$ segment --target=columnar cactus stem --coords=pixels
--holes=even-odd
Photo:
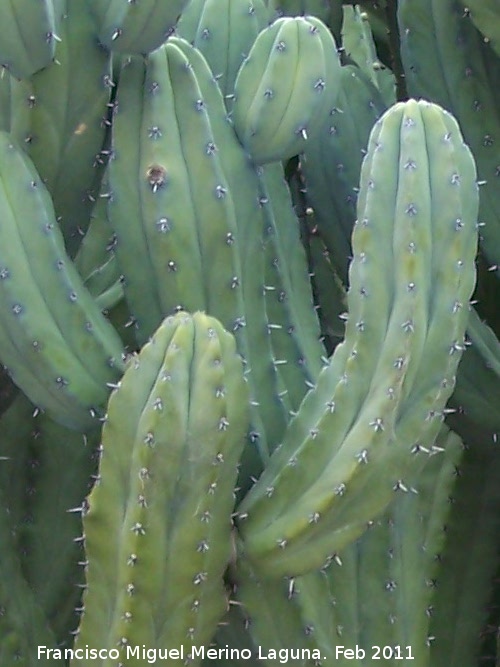
[[[6,133],[0,135],[0,207],[3,215],[0,230],[0,301],[4,310],[0,332],[0,357],[11,373],[14,381],[38,407],[47,410],[59,423],[84,431],[96,424],[95,416],[106,400],[109,392],[107,383],[116,381],[123,369],[122,346],[118,336],[88,292],[66,253],[61,233],[57,225],[51,199],[32,162]]]
[[[7,68],[12,75],[19,79],[28,78],[34,73],[50,64],[54,57],[61,18],[65,8],[65,0],[44,0],[34,3],[30,0],[8,0],[0,5],[0,65]]]
[[[118,648],[128,665],[143,665],[140,654],[126,657],[128,647],[172,648],[185,646],[185,654],[172,662],[182,666],[192,647],[209,642],[227,605],[222,577],[231,553],[231,516],[238,463],[248,426],[248,394],[233,337],[214,319],[200,313],[192,315],[181,313],[164,321],[152,339],[132,361],[110,400],[102,441],[102,452],[98,481],[89,498],[89,508],[84,517],[84,534],[88,565],[83,617],[76,646]],[[76,660],[73,664],[83,667],[91,663]],[[99,664],[112,665],[104,659]]]
[[[292,575],[314,569],[361,534],[369,521],[382,511],[412,465],[411,447],[437,433],[444,408],[452,390],[467,321],[467,304],[474,286],[478,196],[474,163],[453,118],[437,106],[412,100],[392,107],[374,127],[362,171],[357,223],[353,238],[354,258],[350,270],[349,317],[344,344],[337,347],[329,366],[321,372],[317,386],[305,398],[295,419],[290,423],[282,447],[276,451],[263,475],[239,507],[242,548],[266,576]],[[380,257],[381,248],[389,254],[391,270],[386,271],[387,260]],[[387,216],[387,206],[394,212]]]
[[[314,17],[286,17],[277,20],[259,34],[236,77],[233,116],[237,135],[256,163],[262,164],[292,157],[302,152],[307,144],[308,137],[314,135],[320,111],[328,112],[337,96],[339,84],[340,65],[335,43],[331,34],[323,23]]]
[[[170,35],[186,3],[186,0],[143,0],[136,2],[117,0],[89,0],[89,5],[94,15],[100,41],[110,50],[125,54],[146,54],[160,47]]]

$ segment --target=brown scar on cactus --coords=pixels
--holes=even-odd
[[[153,164],[148,167],[146,172],[146,176],[149,183],[154,193],[166,183],[167,177],[167,170],[161,165],[157,164]]]

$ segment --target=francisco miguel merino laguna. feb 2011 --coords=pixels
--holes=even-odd
[[[283,664],[291,660],[313,660],[321,661],[322,657],[319,649],[272,649],[264,650],[259,646],[256,653],[248,649],[231,648],[227,645],[222,648],[208,648],[204,646],[192,647],[190,652],[185,651],[184,645],[174,649],[161,649],[149,648],[145,645],[139,646],[130,646],[125,646],[126,658],[134,658],[143,660],[150,664],[154,664],[158,660],[178,660],[198,658],[204,659],[233,660],[248,660],[254,657],[265,660],[275,660]],[[119,659],[119,649],[92,649],[88,645],[84,648],[76,649],[51,649],[45,646],[38,646],[38,659],[69,659],[88,660]],[[383,647],[372,646],[372,659],[385,659],[414,660],[410,646]],[[366,651],[357,645],[353,649],[338,645],[336,649],[336,659],[362,659],[366,657]]]

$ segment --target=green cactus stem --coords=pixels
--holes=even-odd
[[[227,606],[223,575],[231,554],[231,517],[238,463],[248,427],[248,397],[241,360],[237,355],[234,338],[214,319],[202,314],[180,313],[164,321],[151,340],[130,363],[120,383],[111,396],[104,428],[98,481],[88,500],[88,511],[84,512],[84,535],[87,560],[83,617],[75,647],[118,648],[124,661],[128,647],[173,648],[184,646],[186,653],[173,661],[180,666],[190,653],[190,647],[209,643]],[[128,665],[143,665],[140,655],[126,658]],[[74,660],[72,666],[91,667],[86,660]],[[99,665],[115,664],[104,659]],[[200,660],[193,655],[193,665]]]
[[[243,551],[265,576],[291,576],[316,568],[363,533],[368,522],[384,509],[401,482],[415,464],[411,451],[420,452],[419,442],[436,437],[453,386],[468,317],[467,305],[474,287],[478,195],[474,162],[453,118],[436,105],[411,101],[393,106],[374,126],[362,171],[357,223],[353,236],[354,258],[350,269],[349,314],[344,343],[337,347],[328,367],[321,372],[316,388],[309,392],[287,430],[282,446],[276,451],[263,474],[238,508]],[[380,254],[383,247],[388,257]]]

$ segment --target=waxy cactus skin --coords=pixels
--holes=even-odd
[[[89,0],[89,6],[94,16],[99,40],[108,50],[123,54],[147,54],[159,47],[170,36],[187,0],[170,0],[166,3],[162,0],[141,0],[137,2],[118,0]]]
[[[83,599],[82,621],[76,646],[121,647],[145,644],[152,648],[198,645],[209,641],[226,607],[226,597],[222,577],[231,552],[231,519],[238,462],[248,427],[248,396],[241,361],[237,354],[234,339],[217,321],[201,313],[190,315],[182,312],[165,320],[139,355],[131,359],[123,378],[111,397],[102,442],[98,482],[89,498],[83,521],[85,545],[89,561],[86,571],[87,589]]]
[[[156,651],[157,663],[181,665],[272,667],[284,659],[295,667],[367,667],[378,662],[371,646],[379,646],[388,667],[411,659],[415,667],[489,667],[499,663],[499,470],[500,319],[498,315],[497,135],[500,73],[494,20],[484,23],[489,4],[458,0],[343,3],[339,0],[8,0],[0,12],[0,667],[37,667],[41,660],[54,667],[141,667]]]
[[[123,367],[122,348],[119,338],[88,293],[66,254],[61,233],[56,221],[50,197],[30,160],[5,132],[0,137],[0,170],[2,223],[0,298],[5,309],[1,331],[0,358],[11,374],[12,378],[34,402],[67,426],[84,431],[89,429],[110,393],[107,384],[117,379]]]
[[[0,65],[5,68],[15,77],[19,79],[27,78],[36,72],[49,65],[54,58],[60,23],[65,6],[65,0],[42,0],[35,2],[31,0],[9,0],[1,4],[0,11]]]
[[[286,17],[277,20],[259,34],[238,73],[235,84],[233,114],[236,133],[254,161],[261,164],[291,157],[302,152],[307,144],[308,137],[316,131],[315,117],[319,110],[333,106],[339,86],[338,77],[340,69],[335,42],[323,24],[313,17]]]
[[[235,81],[239,69],[260,31],[266,27],[269,21],[269,10],[261,0],[196,0],[191,0],[182,15],[176,29],[176,34],[189,42],[202,53],[216,78],[228,109],[232,108]]]
[[[285,439],[259,480],[240,506],[240,525],[247,555],[268,574],[287,576],[320,567],[331,553],[337,552],[363,532],[364,528],[389,501],[394,485],[411,469],[408,439],[413,429],[422,435],[432,430],[453,389],[455,374],[467,322],[467,304],[474,287],[478,197],[474,162],[453,119],[434,104],[411,101],[393,106],[374,126],[362,169],[348,298],[349,317],[345,337],[295,417]],[[394,276],[383,275],[379,248],[384,246],[394,265]],[[443,286],[434,297],[430,289],[433,280],[440,280]],[[302,499],[295,506],[288,503],[292,494]],[[377,479],[369,494],[367,481]],[[429,368],[424,367],[426,358],[434,360]],[[387,464],[389,457],[396,468],[391,471]],[[385,214],[390,201],[394,214]],[[461,189],[452,189],[458,181]]]

